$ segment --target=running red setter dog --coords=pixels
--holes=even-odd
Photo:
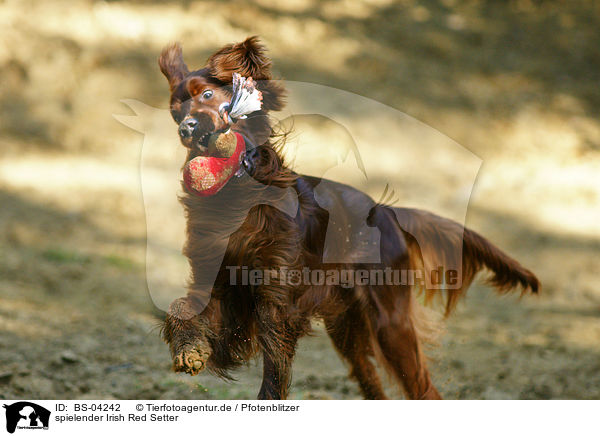
[[[372,362],[373,357],[394,376],[410,399],[441,399],[431,381],[423,351],[423,344],[432,326],[415,295],[423,290],[426,303],[433,295],[444,295],[447,316],[481,269],[491,271],[489,283],[503,293],[517,287],[537,293],[540,286],[536,276],[478,234],[450,220],[419,210],[393,207],[375,202],[366,195],[348,186],[331,182],[320,186],[318,203],[314,192],[323,180],[294,173],[283,161],[267,113],[283,107],[284,88],[272,79],[271,62],[255,36],[243,42],[226,46],[212,55],[204,68],[189,72],[178,45],[168,46],[161,54],[158,65],[169,81],[171,114],[178,125],[182,144],[188,148],[188,160],[205,153],[207,134],[226,128],[218,108],[230,99],[233,72],[255,79],[263,96],[262,109],[233,127],[257,148],[248,147],[244,160],[244,174],[231,179],[215,196],[201,197],[186,191],[181,199],[187,218],[187,242],[183,252],[189,259],[192,272],[187,296],[174,301],[169,308],[162,333],[172,352],[174,370],[195,375],[204,368],[226,379],[230,372],[260,352],[263,358],[263,379],[258,399],[283,399],[287,396],[291,378],[291,367],[298,339],[310,332],[310,318],[322,319],[335,348],[351,367],[350,376],[357,381],[365,399],[382,399],[386,396]],[[323,263],[330,212],[320,206],[324,195],[328,202],[351,212],[343,223],[335,222],[340,229],[354,224],[352,211],[362,211],[367,226],[380,231],[379,263],[352,262],[352,250],[346,253],[344,262]],[[453,288],[442,292],[429,281],[419,286],[415,282],[379,280],[358,281],[351,286],[330,282],[307,283],[301,280],[267,280],[257,283],[245,284],[240,273],[246,268],[267,271],[332,271],[343,272],[420,271],[424,278],[439,267],[446,271],[459,271],[459,276],[445,276],[445,284],[459,283]],[[290,214],[260,198],[268,189],[284,193],[294,192],[297,208]]]

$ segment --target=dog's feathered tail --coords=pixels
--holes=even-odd
[[[455,307],[459,299],[466,291],[478,272],[485,269],[492,273],[486,281],[500,293],[507,293],[520,286],[524,295],[528,290],[537,294],[541,285],[534,274],[479,234],[453,221],[422,210],[406,208],[389,208],[395,212],[397,222],[405,236],[411,267],[421,273],[425,279],[421,288],[425,295],[425,302],[429,303],[437,297],[445,294],[445,316],[449,315]],[[433,283],[431,277],[436,274],[435,270],[448,271],[454,270],[458,272],[456,284],[451,283],[447,276],[443,280]]]

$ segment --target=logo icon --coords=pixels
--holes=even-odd
[[[16,429],[48,429],[50,416],[51,412],[43,407],[31,402],[22,401],[8,405],[4,405],[6,416],[6,428],[9,433],[14,433]]]

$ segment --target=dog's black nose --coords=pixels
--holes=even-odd
[[[179,135],[183,138],[187,138],[192,136],[194,130],[197,126],[198,125],[198,121],[194,118],[188,118],[184,120],[180,123],[179,130]]]

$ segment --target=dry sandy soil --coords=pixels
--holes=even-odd
[[[411,172],[411,162],[401,161],[402,145],[367,142],[361,152],[373,174],[364,187],[376,197],[386,182],[394,185],[401,204],[427,207],[443,215],[460,217],[467,200],[466,224],[487,236],[536,272],[544,285],[541,297],[496,297],[484,285],[475,285],[448,324],[440,346],[430,351],[435,382],[444,396],[451,399],[600,399],[600,187],[600,32],[600,8],[594,1],[413,1],[369,0],[354,2],[285,1],[279,7],[266,0],[248,2],[62,1],[5,0],[0,8],[0,398],[159,398],[164,399],[255,398],[260,382],[260,368],[255,362],[239,372],[237,383],[227,383],[205,374],[193,377],[171,373],[168,350],[159,337],[159,314],[148,291],[145,262],[147,228],[140,178],[141,135],[116,122],[112,114],[132,114],[119,100],[130,97],[164,110],[169,94],[155,62],[162,46],[173,40],[183,40],[189,64],[200,65],[213,49],[251,34],[261,34],[273,57],[278,76],[338,88],[375,100],[424,122],[417,134],[439,131],[471,152],[459,155],[440,151],[439,171]],[[317,322],[314,336],[303,339],[296,359],[291,398],[359,398],[359,393]],[[310,121],[298,124],[295,137],[309,144],[323,143],[335,133],[331,124]],[[148,164],[151,188],[170,183],[160,159]],[[372,113],[345,121],[369,127],[377,114]],[[294,160],[301,170],[319,172],[307,160]],[[387,126],[394,135],[409,135],[397,126]],[[388,383],[390,396],[403,397]],[[170,271],[170,280],[184,280]]]

